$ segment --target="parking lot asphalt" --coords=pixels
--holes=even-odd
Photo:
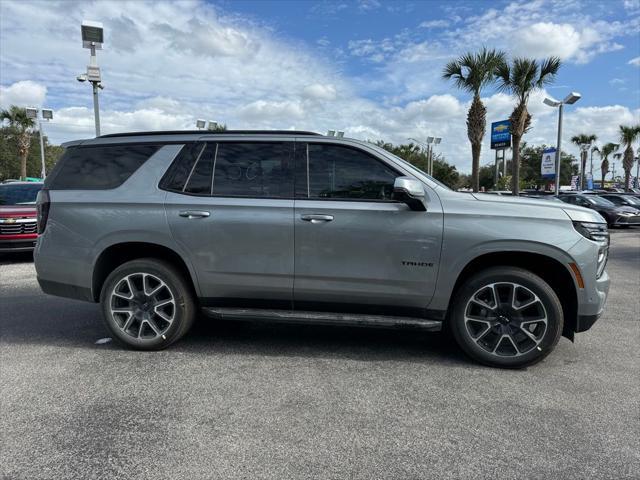
[[[575,344],[563,338],[554,353],[538,365],[517,372],[482,367],[466,359],[445,335],[374,329],[280,325],[202,319],[188,336],[165,352],[133,352],[113,342],[95,344],[108,335],[97,305],[46,296],[38,288],[30,255],[0,256],[0,479],[122,479],[349,478],[365,479],[460,478],[640,478],[640,229],[613,232],[609,272],[613,282],[606,312],[590,331],[577,336]]]

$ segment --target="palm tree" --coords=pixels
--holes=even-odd
[[[625,146],[623,161],[623,167],[625,174],[625,190],[629,190],[631,170],[634,162],[634,154],[632,144],[634,142],[640,137],[640,124],[633,126],[626,126],[620,125],[619,130],[621,144]]]
[[[608,156],[615,151],[618,147],[618,145],[613,143],[609,142],[602,147],[600,151],[600,155],[602,159],[601,165],[601,169],[602,179],[601,188],[604,189],[605,183],[605,177],[609,171],[609,165]]]
[[[520,144],[522,136],[530,129],[531,117],[528,111],[527,106],[531,93],[542,88],[546,85],[552,83],[561,65],[561,60],[557,57],[550,57],[539,62],[535,59],[521,58],[514,58],[511,65],[504,61],[498,68],[497,75],[500,90],[508,92],[516,98],[517,103],[510,117],[513,155],[512,162],[512,190],[515,195],[519,194],[520,154]]]
[[[456,87],[473,94],[473,99],[467,115],[467,134],[472,150],[472,185],[474,193],[479,191],[479,166],[482,142],[486,128],[486,108],[482,102],[480,96],[482,88],[495,81],[496,69],[505,61],[505,53],[485,48],[476,53],[466,53],[457,59],[447,63],[443,71],[443,79],[452,79]]]
[[[0,124],[7,120],[9,124],[9,129],[12,134],[16,136],[19,156],[21,164],[20,167],[20,176],[22,180],[27,177],[26,169],[27,159],[30,146],[32,129],[35,124],[33,119],[27,117],[26,110],[15,105],[11,105],[8,110],[0,110]]]
[[[571,142],[578,146],[581,150],[581,159],[580,182],[580,188],[584,190],[585,180],[585,175],[586,163],[589,150],[591,146],[597,139],[596,134],[579,134],[571,138]],[[583,147],[586,145],[588,147]]]

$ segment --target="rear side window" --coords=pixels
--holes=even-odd
[[[392,169],[373,157],[362,151],[337,145],[308,144],[308,198],[350,199],[375,200],[392,200],[394,180],[399,175]]]
[[[206,147],[206,143],[191,143],[184,146],[160,182],[160,188],[179,192],[183,191],[186,183],[200,155]]]
[[[140,145],[130,144],[128,145],[76,147],[68,148],[60,161],[60,166],[52,177],[46,182],[46,186],[51,189],[112,189],[121,185],[147,160],[160,149],[160,145],[152,145],[148,144]]]
[[[197,162],[189,175],[184,191],[188,193],[199,195],[210,195],[211,193],[213,169],[216,149],[216,144],[208,144],[205,149],[199,152]]]
[[[223,142],[218,144],[213,183],[213,196],[224,196],[289,198],[293,196],[293,142],[247,143],[229,143]]]

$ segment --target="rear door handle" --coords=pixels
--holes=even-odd
[[[190,210],[179,211],[179,216],[191,219],[198,218],[205,218],[210,216],[210,212],[208,211]]]
[[[331,215],[315,214],[305,214],[300,216],[302,220],[311,222],[313,224],[323,223],[332,221],[335,218]]]

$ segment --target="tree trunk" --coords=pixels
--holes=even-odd
[[[25,152],[20,154],[20,163],[21,161],[20,168],[20,180],[25,180],[27,175],[27,152]]]
[[[485,133],[486,123],[486,108],[483,104],[477,92],[474,97],[467,116],[467,135],[472,147],[472,187],[474,192],[479,192],[479,167],[482,141]]]
[[[624,152],[623,163],[623,167],[625,174],[625,182],[624,187],[626,191],[630,191],[629,185],[629,181],[631,174],[631,170],[633,166],[634,161],[633,156],[633,150],[631,146],[632,145],[628,145]]]
[[[25,179],[27,175],[27,161],[30,145],[31,137],[29,131],[23,131],[18,137],[18,153],[20,157],[21,164],[20,169],[20,173],[21,181]]]
[[[473,192],[479,192],[479,168],[481,148],[481,143],[472,143],[472,184]]]
[[[585,151],[581,151],[581,161],[580,182],[580,189],[585,190],[585,172],[587,157],[587,152]]]
[[[605,179],[606,175],[608,172],[608,161],[605,157],[601,165],[601,174],[602,176],[601,189],[605,189]]]
[[[512,152],[513,150],[512,159],[512,192],[514,196],[519,195],[520,192],[519,187],[520,165],[520,147],[521,137],[512,133]]]

